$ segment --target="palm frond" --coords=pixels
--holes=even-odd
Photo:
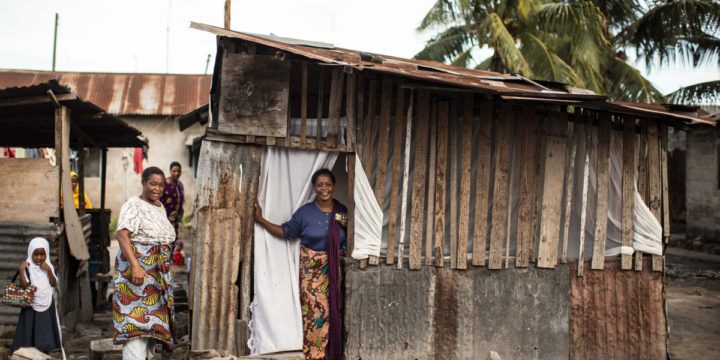
[[[448,29],[440,33],[435,37],[428,41],[424,49],[413,57],[417,59],[430,60],[444,62],[450,62],[454,60],[470,47],[472,46],[472,31],[465,26],[456,26]]]
[[[423,31],[432,29],[445,27],[449,24],[454,23],[457,18],[455,8],[453,4],[453,0],[437,0],[425,16],[416,31]]]
[[[506,27],[502,19],[496,13],[492,12],[479,22],[476,38],[479,46],[487,45],[493,48],[505,67],[511,72],[520,74],[528,77],[532,75],[529,65],[517,46],[514,39]]]
[[[690,85],[679,89],[667,95],[667,97],[671,103],[694,105],[720,105],[720,80],[713,81]]]
[[[476,65],[474,69],[477,70],[481,70],[490,71],[492,66],[493,60],[493,56],[491,56],[481,62],[477,65]]]
[[[535,78],[538,79],[555,81],[570,84],[576,86],[582,86],[584,85],[575,71],[538,37],[531,33],[526,33],[522,38],[522,51],[526,58],[533,60],[530,65]]]
[[[464,67],[468,67],[469,63],[473,60],[472,53],[473,49],[474,48],[470,47],[454,59],[451,64],[453,66]]]
[[[607,94],[611,99],[637,102],[654,103],[660,103],[665,101],[665,99],[658,89],[653,86],[638,70],[622,59],[615,58],[609,69],[606,77],[605,86],[607,90]]]

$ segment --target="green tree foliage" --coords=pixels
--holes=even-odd
[[[644,102],[662,102],[666,99],[639,71],[626,61],[626,49],[634,50],[636,57],[651,66],[683,61],[696,66],[718,62],[720,54],[720,3],[716,0],[446,0],[437,0],[420,24],[418,31],[435,33],[416,58],[439,61],[477,69],[519,74],[537,79],[561,82],[590,89],[615,99]],[[494,50],[493,55],[486,59],[475,59],[480,49],[486,46]]]

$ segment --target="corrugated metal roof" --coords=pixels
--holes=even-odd
[[[71,72],[58,72],[27,70],[0,70],[0,88],[29,86],[46,82],[52,79],[56,79],[63,85],[71,88],[74,93],[104,109],[109,113],[116,115],[174,116],[187,113],[208,102],[211,80],[211,75],[157,74],[95,73]]]
[[[106,113],[103,109],[92,103],[80,98],[67,87],[60,84],[55,80],[50,80],[46,82],[23,87],[0,88],[0,145],[14,147],[50,147],[54,146],[55,105],[50,101],[49,92],[59,98],[59,102],[70,109],[70,117],[73,123],[81,132],[71,132],[70,145],[75,146],[82,143],[88,147],[139,147],[146,144],[138,138],[142,133],[119,118]]]

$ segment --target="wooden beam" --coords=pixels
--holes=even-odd
[[[401,177],[401,170],[402,166],[401,162],[403,139],[406,134],[404,112],[405,90],[399,86],[398,88],[394,126],[393,150],[391,167],[392,175],[390,202],[390,208],[388,228],[387,251],[386,263],[390,265],[394,263],[397,228],[398,216],[400,197],[400,188],[405,181]],[[409,153],[406,153],[405,157],[409,157]]]
[[[609,166],[611,131],[611,124],[610,113],[600,113],[599,122],[596,173],[596,191],[597,195],[596,206],[596,215],[592,261],[591,268],[594,270],[600,270],[604,269],[605,259],[605,251],[607,235],[608,206],[609,196],[609,183],[610,179],[609,170]]]
[[[387,167],[389,134],[390,130],[390,125],[392,94],[392,80],[388,77],[384,77],[382,85],[381,110],[381,114],[379,134],[378,145],[378,160],[375,166],[377,177],[375,183],[375,194],[381,209],[384,208]]]
[[[637,169],[637,190],[644,202],[648,202],[648,148],[647,119],[640,119],[640,132],[636,136],[636,144],[638,144],[635,149],[636,155],[638,160]],[[635,271],[642,271],[643,261],[643,253],[640,251],[635,251]]]
[[[231,0],[225,0],[224,13],[224,27],[227,31],[231,29]]]
[[[662,191],[663,235],[665,245],[670,238],[670,211],[669,207],[670,205],[668,175],[668,126],[661,126],[660,132],[661,134],[660,163],[661,169]]]
[[[344,85],[345,75],[341,68],[334,68],[332,72],[329,108],[329,121],[327,139],[327,146],[331,148],[337,147],[338,143],[338,138],[340,126],[340,119],[341,115]]]
[[[357,76],[354,72],[346,74],[346,118],[347,122],[345,141],[345,145],[346,149],[351,150],[355,149],[356,141],[356,124],[357,120],[356,113],[356,88]]]
[[[307,120],[308,98],[308,65],[307,61],[302,63],[301,86],[301,117],[300,136],[302,147],[306,146],[307,142]],[[288,132],[290,131],[288,128]]]
[[[547,145],[546,131],[545,129],[549,120],[543,117],[538,119],[538,129],[536,133],[536,151],[535,178],[535,202],[534,213],[532,219],[532,228],[535,235],[530,238],[531,241],[529,249],[530,253],[530,262],[537,262],[537,257],[538,243],[540,231],[540,221],[542,212],[544,181],[544,174],[546,165],[545,156]]]
[[[515,266],[519,268],[524,268],[529,266],[530,254],[530,245],[535,234],[535,230],[533,226],[533,221],[535,205],[535,184],[536,138],[535,134],[538,122],[536,116],[534,107],[526,106],[523,107],[521,133],[521,149],[520,182],[518,213],[518,218],[516,248],[516,262]]]
[[[79,215],[84,215],[86,211],[85,210],[86,205],[84,193],[85,195],[84,168],[84,146],[81,141],[77,149],[76,148],[78,158],[77,162],[78,170],[78,206],[78,211]]]
[[[433,99],[430,112],[429,135],[430,135],[429,148],[428,185],[426,221],[425,240],[425,265],[429,266],[433,264],[433,236],[434,232],[435,192],[436,163],[437,133],[438,129],[437,124],[437,99]]]
[[[663,175],[661,167],[660,154],[662,151],[662,147],[660,139],[660,135],[657,123],[653,121],[648,127],[648,171],[651,175],[648,180],[649,207],[658,222],[662,224],[662,185],[661,180]],[[652,257],[652,271],[663,271],[663,266],[662,257],[657,255]]]
[[[590,127],[592,123],[586,116],[582,116],[578,121],[578,125],[582,124],[582,126],[576,126],[579,153],[583,154],[583,156],[576,156],[576,167],[582,168],[579,175],[578,182],[581,186],[574,195],[579,196],[580,202],[579,244],[578,255],[578,261],[577,276],[583,276],[584,272],[585,251],[584,247],[585,243],[585,230],[587,214],[588,194],[590,159],[588,155],[588,147],[592,142]]]
[[[355,154],[351,153],[347,153],[348,181],[347,185],[348,189],[348,202],[347,206],[348,210],[347,237],[347,242],[348,254],[352,254],[354,247],[354,230],[355,226],[354,222],[355,208],[354,187],[356,174],[355,173]]]
[[[568,131],[570,142],[567,151],[567,158],[566,158],[568,169],[565,175],[565,182],[564,215],[562,235],[562,244],[561,263],[567,263],[568,246],[570,241],[569,236],[569,230],[571,219],[571,214],[573,198],[575,167],[575,159],[577,147],[577,136],[575,136],[575,122],[571,121],[578,116],[575,114],[567,114],[568,122]]]
[[[460,201],[459,228],[457,252],[457,269],[467,269],[467,253],[470,225],[471,188],[472,144],[473,130],[474,94],[465,94],[463,104],[463,118],[462,141],[462,152],[459,154],[462,158],[460,177]]]
[[[566,137],[567,126],[565,118],[558,119],[556,114],[551,114],[552,118],[548,119],[546,140],[545,165],[542,202],[542,212],[540,220],[540,241],[538,252],[537,266],[543,268],[556,268],[558,260],[558,250],[560,230],[560,216],[562,204],[563,181],[565,169]]]
[[[422,246],[425,227],[425,192],[427,183],[426,179],[428,140],[428,127],[430,107],[430,95],[428,91],[422,90],[418,92],[418,109],[416,127],[417,127],[414,145],[414,155],[413,164],[414,174],[412,194],[411,231],[410,243],[409,266],[412,269],[419,269],[421,265]],[[406,157],[409,157],[409,153],[410,148],[406,143]],[[411,140],[410,134],[407,135],[406,142]],[[408,134],[410,131],[410,125],[408,125]],[[408,160],[405,165],[408,166]]]
[[[6,107],[10,107],[28,105],[33,105],[53,103],[56,101],[47,95],[41,95],[39,96],[25,97],[14,99],[0,99],[0,108]],[[60,102],[78,99],[77,95],[73,93],[68,94],[55,94],[55,99]]]
[[[448,189],[449,193],[450,218],[448,222],[450,230],[450,268],[453,269],[457,268],[457,249],[459,228],[458,223],[458,192],[459,188],[458,181],[458,164],[460,160],[457,152],[458,146],[458,136],[459,126],[457,112],[457,101],[453,98],[450,102],[450,125],[449,123],[450,136],[448,160],[450,161],[450,167],[449,176],[450,184]]]
[[[445,231],[446,187],[447,157],[448,133],[448,127],[449,105],[447,101],[440,101],[438,105],[437,144],[435,194],[434,238],[434,265],[438,267],[443,267],[444,263],[444,247]]]
[[[316,118],[317,116],[316,129],[316,142],[315,144],[317,149],[321,149],[322,136],[323,132],[322,127],[323,114],[324,110],[324,68],[319,66],[318,71],[318,100],[317,111]]]
[[[623,122],[623,161],[622,184],[622,245],[628,247],[633,247],[633,221],[634,209],[635,173],[634,151],[635,129],[634,121],[629,118],[625,118]],[[632,268],[633,255],[621,255],[621,270],[628,270]]]
[[[106,190],[107,176],[107,149],[102,149],[101,152],[102,156],[101,157],[101,187],[100,209],[105,209]]]
[[[376,111],[375,101],[377,89],[377,81],[374,77],[369,80],[368,101],[368,108],[365,119],[366,139],[366,147],[363,162],[366,166],[365,169],[368,169],[369,173],[367,174],[370,184],[374,184],[375,180],[374,162],[375,156],[375,146],[377,130],[377,127],[375,123]]]
[[[401,236],[399,250],[398,269],[402,269],[404,258],[403,250],[407,224],[407,210],[409,183],[410,159],[412,135],[412,127],[414,119],[413,112],[413,98],[415,94],[411,91],[405,133],[405,146],[404,150],[405,154],[403,164],[403,172],[401,218]],[[415,190],[415,184],[413,184],[413,203],[411,225],[409,267],[412,269],[419,269],[420,265],[420,247],[416,244],[422,244],[422,233],[419,234],[420,238],[416,237],[416,230],[415,215],[417,211],[415,201],[416,197]],[[418,111],[424,114],[419,117],[426,117],[426,112],[422,110]],[[415,173],[415,182],[419,176],[423,176]],[[422,93],[421,97],[425,97],[427,95]],[[399,88],[398,91],[405,92]],[[419,106],[424,108],[424,105]]]
[[[511,106],[502,106],[500,114],[499,126],[495,143],[496,147],[495,174],[492,207],[491,224],[490,250],[489,269],[502,269],[502,254],[503,246],[507,234],[508,184],[510,165],[512,127]]]
[[[354,149],[360,160],[363,165],[367,165],[363,162],[366,156],[366,142],[368,138],[367,127],[365,116],[365,79],[363,74],[356,74],[356,89],[355,93],[356,99],[355,131]]]
[[[477,170],[475,187],[476,189],[475,204],[473,248],[472,262],[473,266],[486,266],[486,246],[488,238],[489,191],[490,187],[491,143],[493,116],[493,103],[489,101],[484,101],[480,104],[479,131],[479,140],[477,154]]]

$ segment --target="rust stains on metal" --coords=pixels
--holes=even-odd
[[[571,264],[569,276],[571,280],[570,293],[571,312],[570,321],[570,359],[666,359],[666,344],[667,332],[663,296],[663,273],[651,271],[649,259],[646,259],[647,263],[641,272],[620,270],[620,263],[616,261],[606,262],[604,271],[589,271],[582,277],[575,276],[577,263]]]
[[[69,87],[79,96],[99,106],[114,115],[175,116],[185,114],[206,103],[210,89],[211,75],[156,74],[94,73],[72,72],[58,72],[23,70],[0,70],[0,88],[29,86],[57,79],[61,85]]]

